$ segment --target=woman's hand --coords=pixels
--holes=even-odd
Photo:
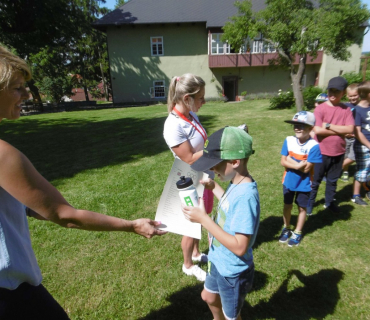
[[[151,219],[141,218],[143,219],[139,219],[132,221],[133,225],[133,232],[144,237],[149,239],[156,235],[162,235],[168,233],[165,231],[163,231],[156,228],[156,226],[162,225],[161,224],[161,222],[150,220]]]

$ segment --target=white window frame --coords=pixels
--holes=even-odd
[[[274,53],[276,52],[276,48],[272,45],[269,43],[265,42],[262,40],[254,40],[253,42],[252,49],[252,53]]]
[[[153,87],[150,88],[150,90],[151,98],[162,99],[166,99],[167,97],[167,89],[165,85],[165,80],[154,80],[153,83]]]
[[[154,37],[150,37],[151,47],[151,56],[162,56],[164,55],[164,51],[163,36],[158,36]],[[161,53],[158,52],[162,51],[161,52]]]
[[[223,42],[221,41],[222,33],[212,33],[211,38],[211,54],[214,55],[226,54],[230,54],[230,46],[227,42]]]

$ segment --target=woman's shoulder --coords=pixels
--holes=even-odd
[[[0,163],[2,163],[5,159],[9,159],[9,157],[12,157],[21,155],[20,151],[5,141],[0,139]]]

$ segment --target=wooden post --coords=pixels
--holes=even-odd
[[[363,76],[362,82],[363,81],[365,81],[366,77],[367,63],[370,58],[370,56],[363,56],[359,59],[364,59],[364,62],[362,70]]]

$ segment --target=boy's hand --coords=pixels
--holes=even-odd
[[[206,217],[208,217],[208,216],[205,210],[203,198],[199,198],[199,205],[198,207],[186,206],[182,206],[182,210],[184,215],[186,219],[192,222],[196,222],[202,224],[202,220]]]
[[[297,170],[303,171],[305,168],[307,164],[307,161],[305,160],[303,160],[298,163],[297,164]]]
[[[200,180],[200,182],[203,186],[204,184],[205,189],[212,190],[215,188],[215,184],[214,180],[213,180],[209,178],[202,180]]]

